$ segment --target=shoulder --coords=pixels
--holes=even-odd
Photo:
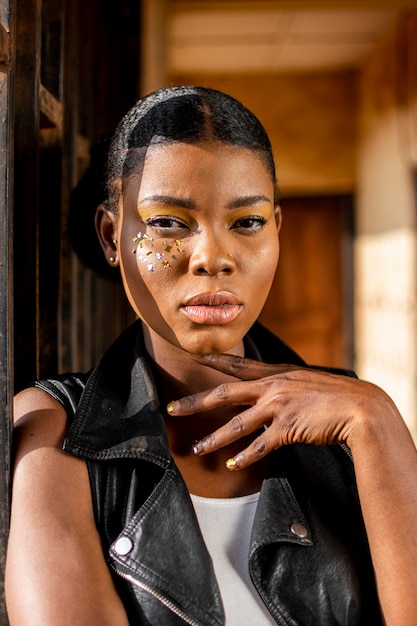
[[[89,374],[65,374],[52,379],[39,380],[17,394],[14,399],[14,415],[15,439],[22,441],[25,437],[31,439],[33,443],[37,442],[42,445],[61,447],[66,431],[75,412],[88,379]]]
[[[67,412],[61,403],[47,392],[38,388],[32,387],[23,390],[15,396],[13,409],[14,421],[14,436],[16,453],[18,456],[23,446],[28,453],[29,448],[33,449],[37,447],[61,447],[68,426],[69,418]]]
[[[115,591],[105,562],[100,539],[95,525],[88,471],[84,460],[66,453],[61,447],[71,418],[63,404],[44,389],[33,387],[20,392],[15,399],[15,447],[10,532],[9,536],[6,575],[6,599],[11,623],[20,625],[85,624],[98,625],[127,624],[123,608]]]

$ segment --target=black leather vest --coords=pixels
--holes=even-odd
[[[140,322],[136,322],[111,346],[93,373],[67,375],[34,384],[49,392],[65,406],[72,420],[64,446],[68,452],[87,460],[97,527],[102,539],[104,552],[131,624],[151,626],[222,626],[224,622],[223,608],[210,557],[203,541],[186,486],[170,455],[157,394],[144,350]],[[353,466],[348,449],[343,446],[318,446],[297,444],[281,448],[270,455],[269,470],[262,486],[254,523],[248,560],[252,580],[262,599],[278,624],[282,626],[377,626],[381,623],[372,565],[357,493]],[[295,353],[267,330],[256,323],[246,340],[249,352],[259,351],[259,359],[273,363],[305,364]]]

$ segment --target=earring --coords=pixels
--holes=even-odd
[[[111,256],[109,258],[109,262],[111,263],[115,263],[116,260],[115,257]]]

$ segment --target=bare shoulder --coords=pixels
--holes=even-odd
[[[91,494],[85,460],[67,454],[62,448],[69,422],[69,418],[63,406],[47,392],[36,388],[28,388],[17,394],[14,400],[14,464],[12,498],[12,523],[27,514],[31,516],[36,515],[36,519],[47,518],[50,525],[53,520],[65,523],[73,517],[76,522],[75,528],[80,526],[80,522],[90,518]],[[79,518],[78,513],[83,510],[87,515]]]
[[[61,447],[68,425],[69,418],[63,406],[47,392],[37,388],[26,388],[15,396],[13,409],[14,419],[14,429],[15,447],[18,458],[21,453],[37,447],[48,446]]]
[[[55,491],[55,485],[60,484],[62,488],[62,501],[70,503],[71,490],[75,489],[79,502],[83,497],[88,504],[90,497],[90,490],[85,461],[63,452],[62,446],[69,424],[69,418],[63,406],[47,392],[37,388],[28,388],[16,395],[14,401],[14,467],[12,503],[18,503],[21,491],[30,490],[24,497],[22,503],[32,502],[34,507],[44,498],[43,509],[50,512],[51,507],[59,505],[60,499]],[[53,500],[52,495],[56,496]]]
[[[45,391],[31,387],[15,397],[15,452],[10,531],[6,572],[6,597],[10,623],[20,626],[53,626],[58,623],[63,626],[82,625],[90,626],[127,625],[126,615],[116,592],[103,555],[101,543],[95,524],[87,466],[85,460],[66,453],[61,447],[68,427],[69,419],[63,406]]]

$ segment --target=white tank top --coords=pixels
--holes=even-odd
[[[248,558],[251,534],[259,493],[233,498],[208,498],[192,495],[191,497],[206,546],[211,556],[225,611],[227,626],[265,626],[276,625],[275,621],[264,605],[255,588],[249,575]]]

